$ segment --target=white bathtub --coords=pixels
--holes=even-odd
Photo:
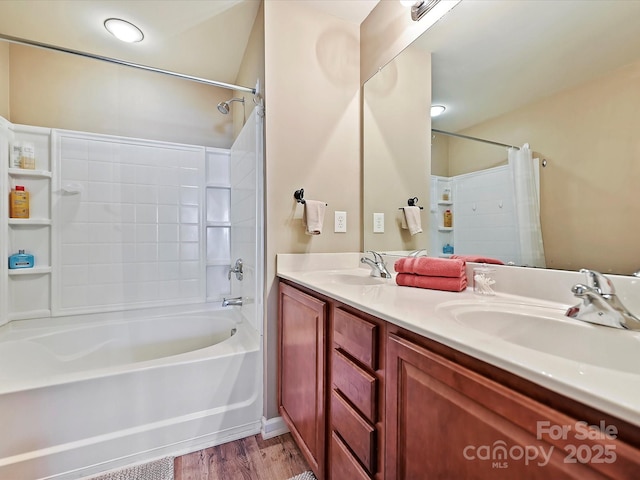
[[[187,312],[171,309],[13,322],[0,328],[0,479],[23,480],[46,478],[72,479],[169,455],[177,455],[259,432],[262,411],[260,338],[255,329],[242,321],[237,309],[192,308]]]

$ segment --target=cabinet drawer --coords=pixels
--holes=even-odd
[[[369,472],[375,472],[375,448],[376,444],[375,440],[375,427],[368,422],[346,402],[339,392],[333,389],[331,397],[331,421],[332,427],[340,436],[349,447],[356,457]]]
[[[331,479],[336,480],[346,479],[353,480],[370,480],[371,477],[367,474],[353,457],[340,438],[332,431],[331,446],[331,457],[330,461]]]
[[[373,370],[377,370],[377,344],[376,340],[378,327],[375,324],[351,314],[337,307],[334,311],[333,325],[334,333],[334,342],[356,359]]]
[[[377,402],[376,401],[376,377],[361,368],[347,357],[339,350],[333,350],[332,361],[332,374],[333,384],[367,419],[373,423],[376,421]]]

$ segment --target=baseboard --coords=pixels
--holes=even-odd
[[[264,440],[271,438],[290,432],[282,417],[281,416],[268,419],[266,419],[263,415],[262,420],[261,434]]]

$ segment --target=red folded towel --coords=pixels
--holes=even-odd
[[[399,273],[396,277],[396,283],[401,286],[407,286],[420,288],[458,292],[465,290],[467,286],[467,278],[465,274],[459,277],[439,277],[418,275],[403,273]]]
[[[403,257],[395,262],[394,268],[397,273],[406,273],[425,276],[446,277],[461,277],[465,272],[465,261],[461,259],[452,259],[428,257]]]
[[[504,264],[501,260],[492,258],[474,255],[451,255],[450,259],[459,259],[463,260],[467,262],[482,263],[504,265]]]

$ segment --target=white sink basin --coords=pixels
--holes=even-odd
[[[373,285],[383,285],[389,283],[393,283],[393,280],[384,278],[370,276],[369,270],[357,268],[359,269],[356,269],[347,270],[317,271],[305,273],[302,275],[312,281],[319,283],[343,285],[358,285],[362,286]]]
[[[439,316],[452,319],[468,328],[474,329],[497,339],[527,348],[577,362],[627,373],[640,374],[640,333],[594,325],[564,316],[564,310],[553,308],[496,302],[469,302],[447,302],[437,307],[436,312]]]

